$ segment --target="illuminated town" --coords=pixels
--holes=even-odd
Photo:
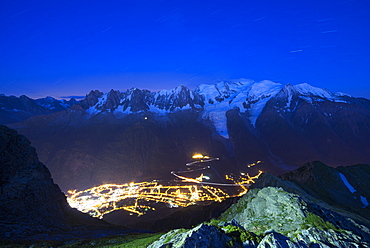
[[[241,173],[237,176],[231,175],[226,175],[225,179],[230,181],[230,183],[217,183],[205,181],[210,179],[201,173],[199,177],[193,178],[186,177],[178,174],[185,172],[172,172],[170,173],[182,181],[164,181],[154,180],[149,182],[145,182],[122,184],[106,184],[87,189],[83,191],[69,190],[67,196],[67,200],[71,207],[97,218],[103,218],[104,215],[117,210],[126,210],[133,214],[142,215],[151,210],[155,210],[150,203],[164,203],[169,207],[185,207],[199,203],[205,203],[214,201],[221,202],[227,198],[240,196],[246,193],[250,184],[254,183],[254,179],[258,178],[262,171],[253,177],[245,173]],[[186,172],[191,172],[210,168],[210,166],[202,166],[203,163],[220,159],[218,158],[213,158],[200,154],[195,154],[192,158],[196,160],[185,165],[189,167]],[[235,194],[231,194],[222,189],[228,187],[236,187]]]

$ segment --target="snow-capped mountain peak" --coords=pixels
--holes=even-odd
[[[251,85],[249,95],[250,98],[260,98],[263,96],[267,96],[271,95],[276,94],[278,90],[280,90],[283,86],[282,84],[273,82],[269,80],[263,80],[265,81],[257,82]]]
[[[203,95],[205,99],[206,103],[212,104],[216,102],[221,102],[226,99],[232,98],[236,94],[241,91],[242,91],[254,83],[254,81],[250,80],[244,80],[246,79],[239,81],[235,81],[229,82],[223,81],[216,84],[202,84],[197,87],[194,91],[201,95]]]
[[[182,85],[176,87],[172,89],[167,89],[156,92],[134,88],[130,89],[125,92],[121,92],[112,90],[107,94],[97,91],[91,91],[82,104],[88,103],[87,112],[93,115],[103,112],[111,112],[117,115],[136,113],[147,111],[162,115],[178,111],[190,110],[201,112],[203,119],[211,122],[215,127],[216,132],[223,137],[228,138],[228,134],[226,112],[232,109],[239,109],[240,113],[245,114],[254,128],[267,103],[273,98],[279,98],[279,105],[275,106],[283,111],[293,111],[297,105],[299,98],[309,103],[324,101],[341,102],[347,102],[343,99],[349,97],[342,94],[335,94],[325,89],[314,87],[306,83],[300,84],[293,86],[289,84],[285,85],[268,80],[257,82],[245,79],[240,80],[224,81],[214,84],[200,84],[196,89],[192,90]]]
[[[301,94],[305,96],[312,96],[324,98],[328,99],[332,99],[336,96],[334,94],[329,91],[328,90],[315,87],[312,86],[306,83],[302,83],[302,84],[295,85],[294,88]]]
[[[225,138],[229,138],[226,122],[226,112],[231,109],[238,108],[243,113],[247,113],[250,121],[253,126],[255,126],[257,120],[269,99],[278,93],[284,85],[267,80],[256,82],[249,80],[248,81],[227,83],[228,82],[223,82],[213,85],[201,84],[195,91],[199,94],[204,96],[205,100],[204,112],[203,117],[210,120],[214,125],[218,133]]]

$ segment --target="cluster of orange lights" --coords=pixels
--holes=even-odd
[[[106,214],[116,210],[123,209],[136,214],[140,215],[144,214],[146,210],[155,210],[147,204],[142,204],[142,202],[160,202],[165,203],[172,207],[186,207],[200,201],[222,201],[230,196],[221,189],[208,186],[196,185],[163,185],[155,180],[151,182],[147,182],[124,184],[105,184],[82,191],[68,191],[67,199],[71,207],[77,208],[79,211],[89,213],[91,216],[101,218]]]
[[[195,154],[191,157],[194,159],[210,159],[210,157],[205,155],[199,154]]]
[[[159,202],[164,203],[171,207],[186,207],[200,202],[213,201],[221,202],[227,198],[244,195],[248,190],[248,186],[252,183],[254,183],[254,179],[258,178],[262,171],[259,171],[258,175],[252,177],[242,172],[239,176],[226,175],[226,179],[234,182],[229,184],[225,184],[202,182],[203,174],[196,178],[190,178],[178,175],[172,172],[173,175],[181,179],[181,182],[163,182],[155,180],[150,182],[144,182],[124,184],[106,184],[87,189],[83,191],[69,190],[67,196],[67,200],[71,207],[78,209],[79,211],[87,213],[94,217],[101,218],[110,212],[123,209],[139,216],[144,214],[149,210],[156,210],[148,203]],[[219,187],[231,186],[238,187],[238,194],[228,194]],[[192,158],[202,160],[208,160],[212,158],[199,154],[195,154]]]

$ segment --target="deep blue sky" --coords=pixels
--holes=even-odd
[[[87,94],[92,88],[106,92],[112,88],[122,90],[133,87],[155,90],[174,87],[180,84],[193,88],[200,83],[213,83],[227,79],[248,78],[257,81],[267,79],[278,82],[296,84],[305,82],[314,86],[347,93],[355,96],[370,97],[370,0],[256,0],[208,1],[148,0],[144,1],[104,0],[0,0],[0,92],[9,95],[25,94],[35,98],[50,95],[56,97]]]

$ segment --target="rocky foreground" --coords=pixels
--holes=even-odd
[[[328,216],[336,217],[330,220],[326,220],[316,213],[312,208],[313,203],[305,200],[297,194],[289,193],[280,188],[274,187],[266,187],[261,189],[252,189],[235,204],[231,207],[218,218],[202,224],[190,230],[178,229],[168,232],[148,247],[153,248],[176,247],[255,247],[259,248],[286,247],[370,247],[370,238],[369,221],[362,222],[339,214],[328,208],[322,208],[321,212]]]
[[[370,207],[368,202],[370,191],[370,166],[361,164],[352,166],[332,168],[320,162],[311,162],[295,170],[277,177],[267,173],[262,174],[247,194],[229,208],[218,218],[202,224],[190,230],[178,229],[168,232],[150,246],[151,248],[174,247],[265,247],[370,247]]]

